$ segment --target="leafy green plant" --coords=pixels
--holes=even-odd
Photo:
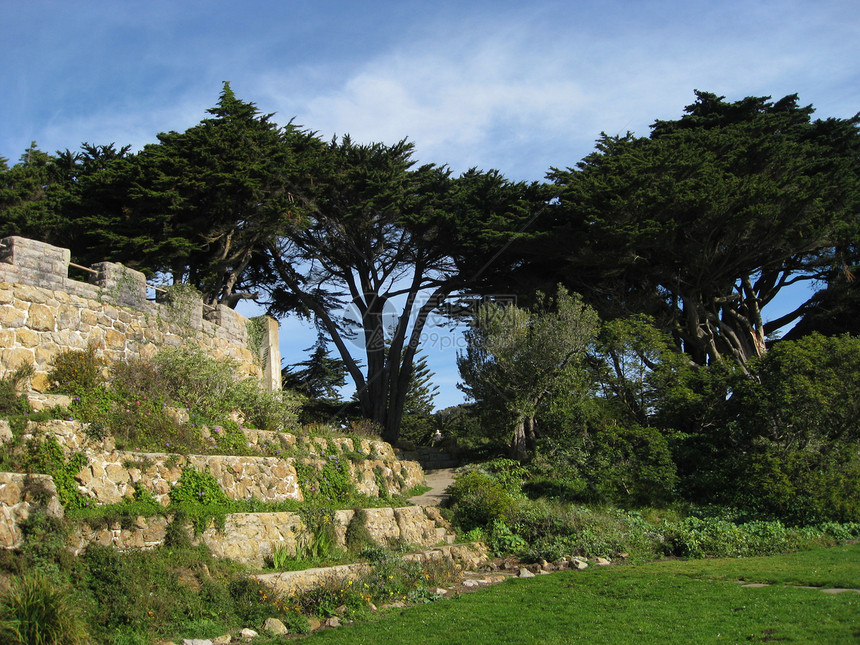
[[[227,513],[232,510],[232,504],[212,474],[208,472],[202,472],[189,465],[184,468],[176,485],[170,490],[169,495],[172,503],[182,508],[192,523],[196,532],[200,534],[206,527],[210,519],[215,519],[217,525],[222,526]]]
[[[13,580],[9,589],[0,598],[0,635],[2,642],[12,645],[84,645],[89,639],[87,627],[78,602],[71,588],[52,580],[40,572],[33,572]]]
[[[212,505],[227,502],[228,498],[219,485],[216,479],[209,472],[202,472],[189,465],[183,469],[179,480],[169,493],[171,501],[176,504],[187,503],[205,505]]]
[[[333,509],[321,507],[304,507],[299,510],[306,530],[304,534],[297,544],[296,557],[303,560],[318,561],[324,560],[335,555],[337,550],[337,538],[334,527],[333,516]]]
[[[488,544],[491,551],[494,555],[499,556],[520,552],[528,546],[525,540],[520,536],[515,533],[502,521],[497,519],[492,521],[489,531]]]
[[[288,547],[282,545],[278,545],[273,548],[271,559],[272,561],[272,568],[276,570],[281,570],[286,569],[291,562],[295,560],[295,556]]]
[[[35,439],[28,443],[29,462],[28,467],[31,471],[51,475],[54,481],[60,501],[64,506],[71,508],[80,508],[89,504],[89,500],[78,491],[78,486],[75,477],[87,463],[86,458],[82,453],[77,453],[67,459],[62,448],[53,436],[46,439]]]
[[[388,484],[384,475],[384,472],[381,466],[377,465],[373,470],[375,481],[378,491],[378,496],[383,500],[390,500],[390,494],[388,488]]]
[[[299,480],[299,484],[306,500],[318,500],[326,502],[343,503],[358,498],[358,492],[353,482],[348,460],[336,454],[332,454],[324,457],[321,467],[297,461],[294,464]]]

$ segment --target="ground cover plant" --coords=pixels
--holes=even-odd
[[[464,594],[451,601],[433,603],[390,612],[347,628],[314,633],[310,641],[324,643],[420,643],[441,644],[466,643],[727,643],[777,641],[819,643],[854,643],[860,634],[859,593],[828,594],[804,586],[860,588],[860,545],[853,545],[761,558],[662,561],[640,566],[595,567],[524,580],[513,579],[477,593]],[[766,587],[743,587],[752,582],[771,583]]]

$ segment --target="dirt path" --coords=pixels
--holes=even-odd
[[[444,493],[445,489],[453,483],[455,469],[451,468],[445,468],[425,471],[425,483],[432,489],[419,496],[410,498],[410,502],[416,505],[427,506],[439,506],[447,497]]]

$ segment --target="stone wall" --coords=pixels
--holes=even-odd
[[[194,544],[204,543],[216,557],[226,558],[257,567],[263,567],[271,560],[273,552],[279,548],[294,556],[310,535],[300,513],[290,512],[240,513],[226,515],[223,527],[217,527],[214,521],[199,535],[195,535],[189,523],[184,528]],[[20,526],[36,508],[53,517],[63,517],[63,512],[51,476],[0,472],[0,548],[13,549],[19,547],[23,538]],[[365,509],[363,522],[371,539],[381,545],[399,541],[418,546],[430,547],[454,543],[454,532],[436,507],[377,508]],[[120,550],[151,548],[163,545],[172,516],[157,515],[149,517],[140,516],[123,524],[119,522],[103,525],[78,522],[68,536],[67,546],[77,556],[91,543],[115,547]],[[328,521],[333,523],[336,547],[346,548],[346,530],[355,514],[353,510],[333,511]]]
[[[357,580],[372,570],[372,566],[366,563],[357,563],[328,567],[316,568],[297,571],[288,571],[255,575],[254,577],[284,596],[289,596],[328,583],[335,583],[347,580]],[[448,545],[405,555],[404,560],[428,564],[448,563],[457,571],[477,569],[488,560],[487,549],[481,542],[473,543]]]
[[[307,456],[259,456],[181,455],[166,452],[147,453],[116,450],[112,436],[97,440],[87,436],[84,423],[77,421],[53,420],[27,424],[22,441],[52,437],[61,445],[68,456],[81,451],[86,457],[87,463],[76,476],[79,491],[99,504],[113,504],[133,495],[136,484],[148,490],[159,503],[166,506],[169,502],[169,491],[178,481],[185,467],[192,466],[199,471],[211,472],[229,499],[241,500],[254,498],[264,502],[303,501],[295,465],[297,459],[321,469],[327,457],[354,452],[355,460],[349,460],[352,479],[360,493],[374,497],[380,495],[378,473],[389,494],[403,493],[423,482],[423,471],[417,462],[398,461],[389,443],[362,439],[357,449],[351,438],[297,437],[289,433],[246,430],[249,448],[260,447],[265,440],[269,451],[273,445],[292,447],[292,453]]]
[[[213,523],[199,535],[195,536],[190,525],[185,527],[193,543],[204,543],[216,557],[226,558],[260,568],[270,562],[275,549],[283,549],[294,557],[301,543],[309,538],[310,534],[299,513],[289,512],[241,513],[227,515],[221,529]],[[427,547],[453,543],[454,534],[437,509],[416,507],[366,509],[365,525],[371,538],[380,545],[400,540],[412,545]],[[116,547],[120,550],[154,547],[163,544],[171,517],[156,516],[147,518],[139,517],[127,526],[116,523],[109,526],[92,527],[80,522],[69,538],[68,544],[71,551],[77,555],[90,543]],[[346,529],[355,514],[354,510],[340,510],[333,513],[330,519],[336,533],[336,546],[346,548]]]
[[[143,274],[117,263],[104,262],[91,266],[90,283],[68,278],[70,250],[19,237],[8,237],[0,240],[0,377],[24,363],[32,363],[37,370],[31,387],[42,392],[49,386],[46,375],[54,356],[64,350],[80,350],[94,344],[111,361],[150,357],[161,347],[196,343],[216,359],[232,359],[239,362],[241,373],[261,377],[271,389],[280,389],[280,360],[276,321],[267,318],[263,327],[263,341],[260,347],[250,347],[246,319],[226,306],[205,307],[200,299],[176,298],[159,302],[147,301],[147,285]]]

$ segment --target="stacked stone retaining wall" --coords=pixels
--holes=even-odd
[[[213,522],[197,536],[189,524],[184,527],[193,543],[204,543],[216,557],[226,558],[256,567],[263,567],[271,563],[274,551],[279,548],[291,556],[297,556],[302,544],[312,537],[299,512],[275,512],[271,513],[245,513],[227,514],[222,528]],[[453,543],[454,534],[437,509],[424,509],[420,507],[376,508],[364,510],[364,524],[371,539],[382,546],[396,541],[422,547],[432,547]],[[68,545],[72,553],[79,554],[89,544],[98,544],[124,550],[155,547],[164,543],[168,525],[174,519],[170,516],[137,517],[124,526],[117,522],[107,526],[92,526],[80,522],[69,538]],[[328,520],[333,526],[336,537],[334,547],[346,548],[346,531],[356,511],[352,510],[334,511]]]
[[[75,477],[80,492],[98,504],[114,504],[134,495],[135,486],[144,487],[161,505],[168,506],[170,489],[178,482],[184,468],[190,467],[212,474],[228,498],[235,500],[257,499],[264,502],[303,501],[303,496],[296,469],[297,460],[321,469],[327,460],[335,456],[348,462],[352,480],[359,492],[369,496],[402,494],[423,482],[423,472],[416,462],[397,461],[391,446],[386,442],[363,439],[354,441],[349,438],[300,437],[287,433],[245,430],[249,448],[273,450],[273,445],[292,447],[294,456],[181,455],[167,452],[154,453],[117,450],[112,437],[97,439],[87,435],[85,423],[69,420],[53,420],[27,424],[22,440],[54,438],[68,456],[80,452],[86,456],[86,463]],[[384,484],[386,490],[380,491],[379,484]]]

